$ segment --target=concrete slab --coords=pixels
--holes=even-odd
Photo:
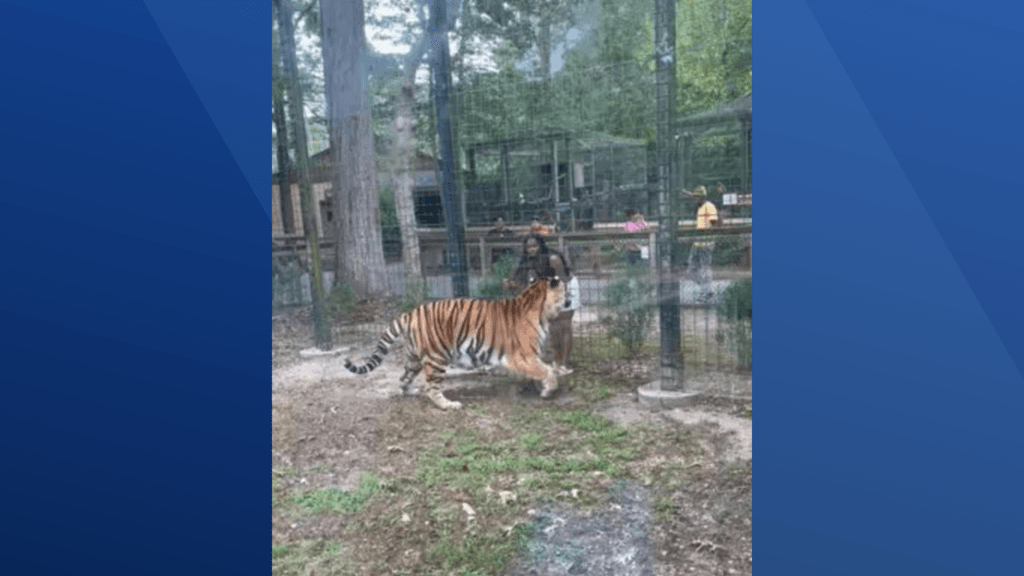
[[[661,381],[655,381],[650,383],[643,385],[638,389],[638,399],[640,403],[645,405],[653,410],[663,410],[683,407],[692,405],[700,393],[688,391],[675,391],[661,390]]]

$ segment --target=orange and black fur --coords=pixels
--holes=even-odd
[[[376,351],[359,367],[346,358],[345,367],[353,373],[365,374],[379,366],[395,341],[402,335],[405,339],[410,361],[401,379],[403,392],[421,370],[425,372],[424,394],[441,409],[461,408],[461,403],[444,399],[440,386],[446,367],[456,364],[472,367],[502,366],[521,375],[539,380],[543,383],[541,397],[550,398],[557,388],[557,369],[541,360],[550,321],[566,303],[565,283],[556,278],[537,281],[518,297],[510,300],[455,299],[428,303],[396,318],[380,339]]]

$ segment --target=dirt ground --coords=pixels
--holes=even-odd
[[[456,374],[446,384],[446,395],[467,405],[466,411],[442,412],[420,396],[401,396],[398,380],[403,371],[397,354],[391,354],[377,370],[363,377],[350,374],[341,366],[343,357],[363,358],[368,327],[354,324],[335,326],[335,354],[319,355],[313,352],[308,308],[299,308],[277,315],[273,322],[273,393],[272,397],[274,508],[271,539],[276,548],[331,541],[346,551],[346,560],[325,564],[320,559],[286,568],[275,563],[274,574],[442,574],[443,568],[427,566],[430,532],[414,532],[416,510],[379,508],[381,521],[360,531],[351,514],[306,515],[291,513],[278,504],[285,496],[315,487],[356,493],[365,474],[388,479],[417,478],[417,441],[450,428],[470,428],[483,437],[502,426],[514,407],[581,406],[626,427],[648,426],[666,439],[641,452],[623,476],[602,485],[607,488],[588,505],[575,505],[576,494],[559,499],[523,503],[522,524],[531,526],[529,538],[499,572],[503,574],[686,575],[752,574],[752,423],[749,399],[707,395],[692,407],[654,413],[636,402],[635,385],[610,385],[600,397],[569,386],[548,404],[517,381],[492,375]],[[623,382],[652,380],[654,361],[641,359],[577,367],[577,375]],[[750,376],[708,374],[703,378],[725,380],[728,390],[750,390]],[[473,509],[466,504],[465,533],[472,535]],[[368,313],[358,321],[378,320],[376,314]],[[410,480],[401,486],[414,491]]]

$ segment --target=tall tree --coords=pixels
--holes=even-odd
[[[273,32],[272,59],[272,90],[273,120],[277,138],[276,152],[279,180],[279,203],[284,234],[294,234],[294,217],[292,207],[291,184],[291,163],[288,151],[288,134],[285,105],[285,94],[287,86],[283,73],[280,60],[281,56],[279,31],[275,28]],[[275,20],[278,16],[278,9],[275,3],[273,7]]]
[[[319,241],[313,208],[303,102],[302,89],[300,85],[292,21],[293,11],[291,0],[273,0],[273,4],[277,11],[284,68],[288,79],[289,107],[295,140],[296,163],[298,168],[300,193],[303,217],[303,226],[306,238],[312,275],[313,300],[314,339],[317,346],[324,351],[332,347],[332,335],[326,320],[323,304],[323,290],[319,248]]]
[[[394,120],[394,144],[392,152],[393,180],[396,208],[402,240],[404,272],[407,284],[421,282],[422,269],[415,214],[415,204],[413,195],[415,160],[416,154],[414,116],[415,92],[415,76],[419,63],[407,60],[402,82],[399,91]]]
[[[575,8],[582,0],[475,0],[475,10],[466,12],[472,15],[463,28],[465,33],[480,37],[497,39],[506,44],[518,58],[535,50],[537,58],[536,70],[541,79],[550,79],[552,52],[563,39],[564,33],[573,25]]]
[[[365,63],[366,47],[363,0],[320,0],[322,33],[321,32],[332,166],[332,191],[335,219],[337,245],[335,267],[341,277],[349,279],[355,292],[364,296],[388,292],[382,244],[373,133]]]
[[[428,21],[424,8],[426,0],[413,0],[405,6],[407,11],[415,13],[418,17],[417,23],[406,38],[412,46],[404,58],[401,80],[397,96],[393,126],[394,142],[391,163],[393,174],[392,179],[403,246],[403,260],[407,285],[422,282],[420,253],[416,225],[413,191],[416,151],[416,124],[415,120],[416,86],[416,75],[431,44],[427,29]],[[449,1],[447,29],[451,29],[459,13],[455,1]]]

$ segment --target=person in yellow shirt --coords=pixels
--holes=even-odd
[[[711,291],[712,272],[711,268],[714,245],[713,241],[699,240],[692,243],[687,266],[692,279],[697,283],[703,296],[708,299],[712,296]],[[700,185],[687,195],[697,203],[696,220],[696,227],[701,230],[710,229],[719,225],[718,211],[713,202],[708,199],[705,186]]]
[[[539,216],[532,219],[531,222],[530,227],[526,234],[529,235],[535,234],[546,235],[550,234],[551,229],[543,224]]]

